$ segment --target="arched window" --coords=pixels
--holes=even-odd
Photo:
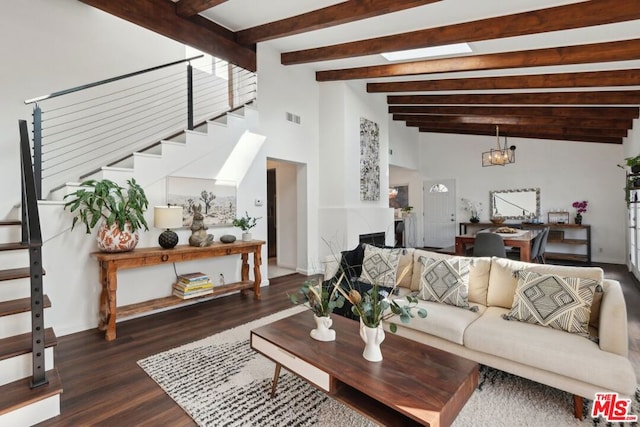
[[[443,184],[434,184],[429,190],[429,192],[434,193],[442,193],[447,192],[450,190]]]

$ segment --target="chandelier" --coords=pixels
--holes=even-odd
[[[482,152],[482,166],[504,166],[508,164],[515,163],[515,145],[507,146],[507,138],[505,134],[504,139],[504,144],[501,148],[499,133],[499,126],[496,126],[496,138],[497,148],[492,148],[488,151]]]

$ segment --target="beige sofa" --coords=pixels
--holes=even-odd
[[[603,278],[603,270],[597,267],[574,267],[543,264],[533,264],[496,257],[490,258],[474,258],[470,267],[468,299],[470,305],[479,307],[475,311],[436,302],[420,301],[419,305],[427,309],[429,315],[424,319],[416,317],[408,324],[398,323],[398,335],[462,356],[488,366],[572,393],[577,407],[581,405],[582,397],[593,399],[596,392],[613,391],[628,397],[635,393],[636,381],[634,371],[628,357],[628,342],[626,308],[619,282]],[[502,317],[511,309],[518,281],[513,272],[523,269],[566,277],[577,277],[602,281],[601,298],[594,298],[589,325],[590,332],[597,340],[559,330],[515,320],[507,321]],[[416,249],[406,249],[397,268],[401,271],[408,264],[410,271],[399,284],[400,295],[419,290],[422,267],[420,257],[440,259],[452,256]],[[339,257],[331,256],[326,259],[325,278],[333,277],[338,268]],[[576,407],[576,416],[580,415]]]

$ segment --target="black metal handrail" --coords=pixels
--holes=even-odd
[[[30,99],[23,101],[26,105],[61,96],[91,88],[121,80],[137,76],[179,64],[187,62],[204,57],[204,55],[198,55],[186,59],[180,60],[149,68],[106,79],[88,84],[77,86],[73,88],[59,91],[49,94]]]
[[[45,345],[44,306],[42,255],[42,241],[35,182],[27,124],[26,120],[19,120],[20,146],[22,189],[22,243],[28,245],[29,253],[29,258],[32,338],[32,377],[30,383],[31,389],[48,383],[45,366]]]

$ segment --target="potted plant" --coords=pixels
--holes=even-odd
[[[249,241],[253,238],[249,230],[256,226],[257,222],[261,217],[254,218],[249,216],[247,211],[245,211],[245,216],[243,217],[233,219],[232,225],[239,228],[243,231],[242,240],[245,241]]]
[[[64,209],[70,208],[70,212],[75,213],[72,224],[72,230],[79,221],[85,225],[88,235],[95,226],[99,226],[96,238],[100,250],[106,252],[118,252],[132,250],[137,244],[139,238],[138,229],[149,230],[144,214],[148,206],[148,201],[144,191],[133,178],[127,181],[128,189],[108,179],[98,180],[88,180],[81,183],[79,189],[72,193],[66,195]]]
[[[330,316],[334,309],[343,307],[345,299],[339,292],[338,288],[344,276],[344,273],[336,282],[330,281],[322,282],[318,279],[310,279],[305,281],[296,294],[288,295],[293,304],[305,304],[313,313],[316,324],[316,328],[309,333],[311,337],[319,341],[335,341],[335,331],[330,329],[332,322]]]
[[[637,155],[637,156],[625,158],[626,165],[631,168],[631,172],[634,173],[640,173],[640,155]]]
[[[587,212],[588,201],[576,201],[572,203],[572,207],[576,208],[575,224],[579,224],[578,225],[582,224],[582,214]]]
[[[470,199],[462,198],[461,200],[463,204],[463,209],[470,213],[470,217],[469,221],[472,223],[479,223],[480,221],[479,216],[483,209],[482,202],[471,201]]]
[[[404,217],[406,217],[410,215],[413,209],[413,207],[411,206],[408,206],[401,208],[401,212],[402,212]]]

